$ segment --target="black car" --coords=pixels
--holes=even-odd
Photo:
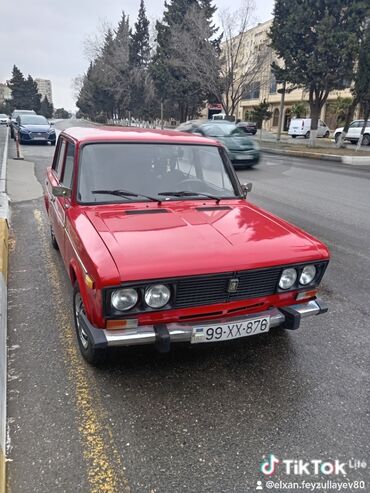
[[[258,163],[260,158],[260,152],[258,143],[253,139],[249,138],[242,129],[231,122],[225,121],[215,121],[193,120],[180,124],[176,130],[191,133],[198,134],[215,139],[223,143],[230,159],[235,168],[250,167]]]
[[[242,121],[237,123],[237,126],[242,129],[245,133],[255,135],[257,132],[257,124],[252,122],[244,122]]]
[[[29,143],[51,143],[51,145],[55,145],[56,139],[56,134],[55,130],[44,116],[33,114],[24,114],[17,117],[17,121],[14,125],[14,132],[18,132],[19,140],[20,144]]]

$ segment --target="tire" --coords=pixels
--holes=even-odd
[[[85,314],[85,310],[78,284],[76,281],[73,291],[73,306],[74,322],[79,348],[82,356],[88,363],[94,366],[100,366],[105,362],[107,355],[107,349],[103,348],[94,348],[92,341],[89,334],[85,332],[79,320],[79,313],[84,312]]]
[[[57,242],[56,239],[54,232],[51,226],[50,227],[50,231],[51,243],[53,247],[55,250],[59,250],[59,247]]]
[[[335,134],[335,143],[338,143],[339,139],[341,135],[341,133],[339,132]]]
[[[370,136],[369,134],[365,134],[363,135],[362,146],[369,146],[370,144]]]
[[[292,137],[294,140],[297,136],[296,135],[292,135]]]
[[[305,135],[305,139],[309,139],[310,137],[310,131],[308,131]]]
[[[328,130],[324,135],[323,137],[325,138],[329,138],[330,134]]]

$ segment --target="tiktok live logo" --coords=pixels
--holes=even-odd
[[[260,466],[261,473],[267,476],[272,476],[276,472],[278,468],[287,475],[323,475],[346,476],[349,469],[355,469],[366,468],[367,466],[366,462],[355,459],[351,459],[345,463],[338,460],[325,461],[320,459],[315,459],[307,461],[300,459],[289,459],[279,460],[275,455],[271,454],[267,456],[264,456]]]

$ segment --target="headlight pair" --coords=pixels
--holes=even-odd
[[[166,285],[160,284],[156,284],[147,287],[144,292],[144,301],[147,306],[154,309],[163,308],[169,301],[171,297],[171,291]],[[121,288],[123,289],[118,289],[112,292],[111,299],[111,303],[114,308],[119,311],[126,311],[131,309],[136,305],[139,300],[139,294],[137,290],[133,288]]]
[[[288,268],[283,270],[279,282],[279,288],[285,290],[290,289],[296,282],[298,275],[297,269],[293,268]],[[299,277],[299,285],[304,286],[308,285],[314,280],[317,271],[315,265],[305,265],[302,270]]]

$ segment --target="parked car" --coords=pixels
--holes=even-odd
[[[201,121],[197,123],[194,120],[189,128],[185,127],[185,123],[180,125],[176,130],[189,132],[216,139],[222,142],[226,149],[230,159],[236,168],[244,167],[251,167],[259,162],[260,156],[259,144],[252,139],[246,136],[245,132],[232,122],[222,121],[217,122],[207,121]]]
[[[233,122],[235,121],[235,117],[230,115],[229,116],[224,113],[215,113],[217,114],[213,114],[211,118],[211,121],[229,121]]]
[[[13,126],[14,132],[18,132],[19,137],[19,141],[21,144],[30,143],[49,143],[54,146],[56,142],[56,134],[55,130],[47,119],[43,115],[29,114],[23,114],[17,117],[16,122]]]
[[[310,137],[311,123],[311,118],[295,118],[291,120],[288,131],[288,135],[291,135],[293,139],[298,136],[302,136],[307,139]],[[324,121],[320,120],[318,122],[317,137],[329,138],[330,134],[330,130]]]
[[[348,140],[355,145],[359,140],[363,125],[364,125],[364,120],[354,120],[350,125],[346,136],[346,140]],[[365,129],[362,142],[362,145],[370,145],[370,120]],[[343,131],[344,126],[336,129],[334,134],[335,142],[338,142],[340,136]]]
[[[51,242],[60,252],[73,287],[73,311],[78,344],[83,357],[92,364],[99,364],[107,355],[107,349],[113,346],[155,345],[159,351],[168,351],[172,343],[185,342],[192,344],[225,341],[267,332],[274,327],[297,329],[303,318],[324,313],[327,309],[316,294],[329,260],[327,247],[312,236],[254,205],[245,199],[250,186],[241,186],[222,145],[205,137],[176,132],[142,129],[81,128],[75,127],[61,132],[52,165],[47,171],[45,186],[45,204],[50,222]]]
[[[0,125],[7,125],[8,123],[9,117],[5,114],[0,114]]]
[[[245,133],[255,135],[257,132],[257,124],[253,122],[244,122],[242,121],[237,123],[237,126],[242,129]]]
[[[18,124],[17,123],[17,117],[23,114],[35,115],[37,113],[33,110],[19,110],[17,109],[13,111],[10,120],[10,137],[13,138],[14,138],[15,134],[14,133],[14,125]]]

